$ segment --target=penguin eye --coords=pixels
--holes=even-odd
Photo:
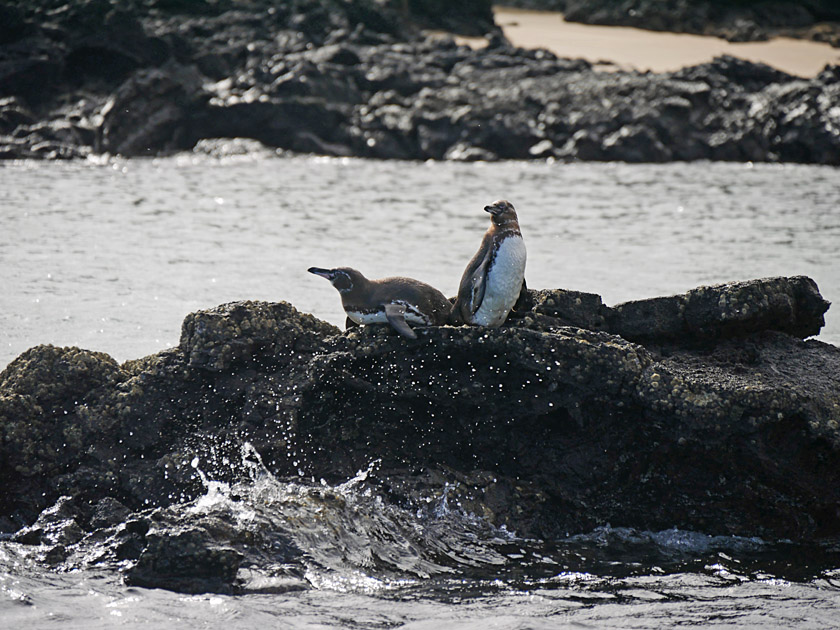
[[[340,291],[347,291],[352,290],[353,284],[350,278],[346,273],[342,272],[337,272],[332,282],[333,286]]]

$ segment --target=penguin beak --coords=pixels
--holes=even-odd
[[[484,207],[484,210],[489,213],[495,217],[499,216],[505,213],[505,212],[514,211],[512,204],[508,201],[504,200],[498,200]]]
[[[308,272],[322,277],[332,281],[334,277],[334,270],[325,269],[314,267],[309,267]]]
[[[494,203],[495,204],[488,205],[484,207],[484,210],[494,216],[502,213],[503,209],[502,204]]]

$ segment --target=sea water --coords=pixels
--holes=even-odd
[[[777,275],[811,275],[827,300],[840,300],[840,173],[835,168],[794,165],[712,164],[415,163],[291,157],[255,152],[221,159],[191,154],[151,160],[110,159],[93,162],[9,162],[0,167],[0,369],[30,346],[46,342],[107,352],[121,362],[176,345],[185,314],[232,300],[283,300],[340,326],[344,319],[337,293],[327,282],[306,272],[307,267],[354,266],[370,277],[408,274],[452,294],[489,221],[483,205],[504,197],[516,205],[528,251],[526,278],[530,288],[556,287],[598,293],[609,303],[683,292],[699,285]],[[0,628],[110,627],[459,628],[511,628],[834,627],[840,609],[840,550],[677,530],[648,532],[603,526],[553,541],[527,540],[463,511],[443,494],[415,497],[412,505],[393,505],[378,490],[375,467],[333,487],[314,479],[275,479],[243,457],[244,480],[235,488],[214,480],[207,463],[195,460],[207,492],[193,502],[171,506],[169,517],[177,524],[200,518],[224,518],[242,528],[284,532],[301,550],[298,582],[275,582],[270,575],[243,574],[243,595],[192,595],[124,586],[119,566],[103,567],[92,561],[105,543],[82,541],[65,564],[46,569],[41,548],[0,541]],[[830,310],[820,340],[840,345],[840,317]]]
[[[257,568],[240,567],[241,595],[191,594],[126,586],[120,576],[128,561],[101,560],[113,555],[115,540],[100,533],[69,547],[69,559],[48,569],[43,562],[47,548],[0,541],[0,620],[3,628],[220,628],[234,624],[236,628],[461,629],[637,628],[712,627],[763,628],[832,628],[840,608],[840,549],[830,546],[811,546],[734,536],[715,536],[675,529],[653,532],[605,526],[552,541],[526,539],[504,528],[496,528],[441,495],[414,495],[409,504],[394,505],[377,492],[375,462],[348,481],[334,486],[312,479],[279,480],[246,455],[240,465],[251,473],[235,485],[211,480],[202,472],[207,492],[193,501],[158,510],[154,526],[182,532],[198,524],[233,532],[237,538],[260,541],[263,549],[277,545],[277,561],[264,557]]]

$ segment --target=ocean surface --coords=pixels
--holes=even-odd
[[[599,293],[607,304],[683,292],[699,285],[777,275],[810,275],[828,300],[840,301],[840,170],[798,165],[710,164],[410,163],[278,156],[256,151],[222,158],[190,154],[161,159],[4,163],[0,174],[0,369],[29,347],[46,342],[104,351],[121,362],[176,345],[185,314],[233,300],[283,300],[340,326],[344,320],[338,295],[328,282],[305,272],[308,267],[354,266],[371,278],[403,274],[429,282],[451,296],[489,221],[482,206],[503,197],[516,205],[528,251],[527,281],[530,288],[557,287]],[[835,628],[840,610],[840,549],[675,530],[647,532],[604,526],[554,541],[529,540],[485,522],[439,496],[415,497],[415,505],[392,505],[377,489],[375,465],[337,487],[312,479],[275,479],[243,454],[243,479],[233,487],[215,480],[205,461],[206,495],[168,510],[173,523],[218,517],[249,531],[282,531],[304,552],[293,567],[242,574],[244,595],[189,595],[123,585],[120,563],[103,564],[107,543],[82,539],[62,564],[46,569],[43,548],[0,541],[0,628],[219,627],[477,629],[735,627]],[[840,346],[840,311],[829,310],[820,340]]]
[[[370,278],[407,274],[452,295],[489,222],[483,206],[502,197],[516,205],[528,251],[526,279],[530,288],[565,288],[600,294],[606,304],[683,292],[700,285],[777,275],[810,275],[828,300],[840,301],[840,169],[816,166],[708,163],[654,165],[529,163],[515,162],[466,164],[382,162],[352,159],[274,158],[259,154],[221,159],[191,156],[96,163],[25,162],[0,165],[0,369],[30,346],[47,343],[104,351],[123,362],[178,344],[181,321],[190,312],[237,299],[284,301],[340,326],[345,321],[338,294],[327,281],[305,272],[308,267],[354,266]],[[821,340],[840,346],[840,308],[829,309]]]

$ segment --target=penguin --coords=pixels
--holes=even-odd
[[[521,235],[516,211],[510,201],[500,200],[483,207],[491,216],[491,225],[485,234],[478,252],[472,258],[462,276],[457,297],[452,310],[450,321],[455,324],[468,324],[492,327],[500,327],[519,298],[524,284],[524,274],[526,262],[526,249]]]
[[[346,267],[331,269],[312,267],[307,271],[328,279],[341,295],[342,304],[348,318],[348,323],[361,324],[388,323],[403,337],[416,339],[417,335],[408,323],[422,326],[447,324],[452,305],[446,297],[432,286],[410,278],[393,277],[376,280],[369,280],[359,271]]]

